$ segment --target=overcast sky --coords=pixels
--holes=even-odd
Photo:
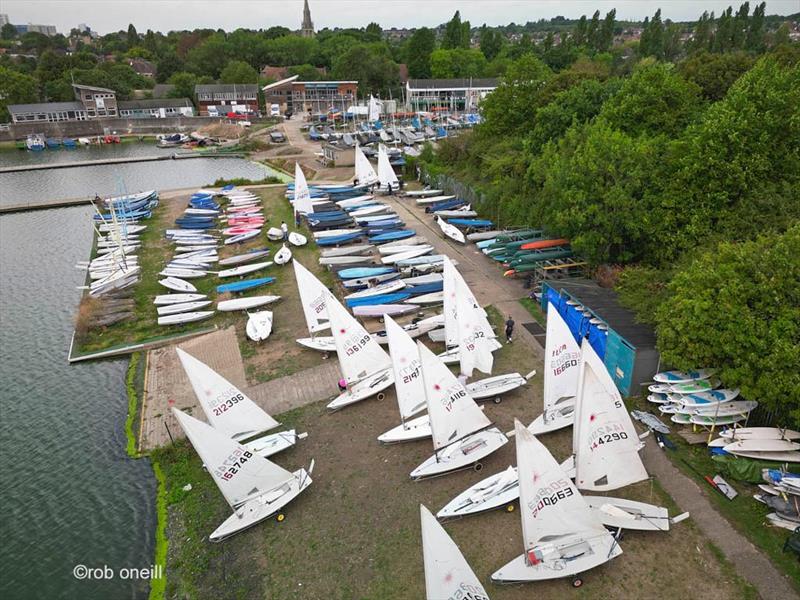
[[[385,28],[431,26],[448,21],[456,10],[474,25],[503,25],[511,22],[522,23],[560,15],[573,18],[592,14],[597,8],[603,14],[616,7],[618,19],[642,19],[661,7],[663,18],[675,20],[694,20],[705,10],[719,12],[731,5],[736,9],[742,2],[738,0],[624,0],[610,1],[552,0],[309,0],[315,28],[334,27],[362,27],[375,20]],[[9,16],[11,22],[55,25],[60,32],[66,33],[81,22],[102,34],[126,28],[132,22],[140,33],[150,29],[164,31],[204,27],[232,30],[240,27],[256,29],[279,25],[298,30],[302,17],[303,0],[1,0],[0,10]],[[767,0],[767,14],[790,14],[800,10],[800,0]],[[751,9],[757,2],[751,1]]]

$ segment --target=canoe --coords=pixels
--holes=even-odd
[[[357,306],[353,308],[353,315],[360,317],[365,317],[382,318],[384,315],[397,316],[417,311],[420,307],[418,305],[406,304],[383,304],[381,305]]]
[[[273,264],[272,260],[271,261],[262,262],[239,266],[231,269],[223,270],[218,272],[218,277],[223,278],[237,276],[246,274],[267,268]]]
[[[367,279],[392,273],[394,269],[390,267],[358,267],[345,269],[338,272],[338,276],[342,279],[353,279],[360,278]]]
[[[257,307],[276,302],[281,298],[280,296],[268,295],[256,296],[220,301],[217,304],[217,310],[222,311],[227,311],[246,310]]]
[[[531,250],[547,248],[558,246],[565,246],[570,244],[569,240],[561,238],[559,239],[554,239],[542,240],[528,243],[524,244],[519,248],[522,250]]]
[[[275,277],[265,277],[263,278],[249,279],[221,285],[217,286],[216,290],[219,294],[224,293],[239,292],[249,290],[269,284],[275,281]]]
[[[390,293],[374,295],[370,295],[354,298],[345,299],[346,305],[351,308],[361,306],[365,306],[381,304],[391,304],[403,302],[409,298],[410,294],[406,292],[397,292],[393,293]]]
[[[202,320],[211,317],[214,313],[214,311],[200,311],[196,312],[182,313],[158,317],[158,325],[170,325],[187,323]]]

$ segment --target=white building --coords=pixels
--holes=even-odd
[[[476,79],[409,79],[406,85],[406,95],[408,109],[414,112],[424,111],[429,112],[472,112],[476,111],[481,101],[498,86],[498,80],[494,78],[484,78]]]

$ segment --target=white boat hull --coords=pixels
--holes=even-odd
[[[217,528],[208,538],[213,542],[220,542],[274,515],[295,498],[313,482],[304,468],[294,472],[295,477],[286,484],[279,495],[275,497],[275,492],[269,492],[247,502]]]
[[[457,496],[437,513],[437,519],[452,519],[509,506],[519,499],[520,493],[517,478],[502,485],[498,489],[498,485],[503,479],[506,472],[505,470],[488,477],[473,485]]]
[[[471,466],[500,448],[509,441],[506,437],[496,426],[488,429],[474,433],[455,443],[434,454],[412,471],[410,477],[417,480],[466,468]]]
[[[584,499],[597,518],[607,527],[646,531],[668,531],[670,527],[670,518],[666,508],[626,499],[600,496],[593,496],[583,495]],[[613,514],[603,509],[603,505],[610,505],[625,512],[627,516]]]
[[[335,353],[336,349],[334,338],[331,336],[318,336],[320,337],[301,338],[296,340],[297,343],[307,348],[320,352]]]
[[[572,577],[601,565],[609,560],[622,554],[622,550],[611,535],[604,535],[593,537],[576,537],[568,544],[560,543],[559,547],[562,557],[554,559],[542,561],[535,565],[529,564],[525,555],[520,555],[493,574],[491,580],[497,583],[508,583],[538,581],[568,577]]]
[[[200,311],[196,312],[182,313],[158,317],[157,321],[158,325],[171,325],[187,323],[199,321],[213,316],[214,311]]]
[[[266,458],[278,453],[291,447],[295,444],[298,438],[296,430],[293,429],[268,435],[247,443],[241,444],[249,450]]]
[[[510,373],[487,378],[471,383],[466,386],[468,392],[475,401],[479,400],[495,398],[519,388],[527,383],[527,379],[518,373]]]
[[[529,431],[535,435],[539,435],[549,433],[574,425],[574,420],[575,398],[569,398],[557,403],[546,415],[544,413],[536,418],[528,427]]]
[[[407,421],[377,437],[378,441],[383,444],[390,444],[421,440],[432,436],[429,418],[427,414]]]
[[[346,391],[338,396],[326,406],[331,412],[345,407],[379,394],[394,384],[394,376],[391,368],[378,372],[354,384]]]

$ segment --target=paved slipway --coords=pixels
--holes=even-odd
[[[708,539],[720,548],[739,574],[753,586],[762,598],[777,599],[797,598],[798,594],[784,575],[746,538],[737,532],[729,522],[714,509],[706,496],[707,492],[676,468],[655,443],[648,443],[641,454],[648,471],[683,510],[689,511],[694,522]],[[458,268],[483,306],[493,304],[506,317],[511,314],[516,324],[513,344],[524,343],[539,359],[544,359],[544,351],[532,334],[521,325],[531,321],[531,316],[518,300],[526,295],[520,281],[505,279],[496,264],[488,259],[471,242],[464,246],[445,241],[431,216],[415,205],[414,201],[391,196],[381,200],[393,206],[409,228],[426,237],[437,253],[445,254],[458,261]]]

